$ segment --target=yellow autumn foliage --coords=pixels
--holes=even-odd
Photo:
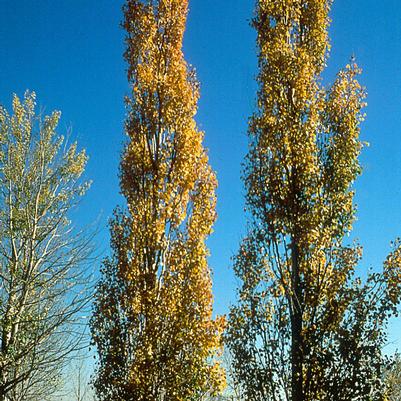
[[[127,100],[126,132],[129,139],[122,156],[120,175],[121,191],[127,201],[128,213],[118,213],[112,225],[112,243],[116,265],[115,273],[125,288],[119,296],[126,322],[125,332],[132,342],[129,347],[123,345],[128,363],[124,368],[127,377],[122,385],[134,400],[190,400],[207,393],[215,396],[225,387],[225,373],[217,359],[222,347],[220,338],[224,325],[224,318],[212,318],[213,303],[211,273],[207,262],[208,252],[205,241],[211,232],[216,216],[216,177],[209,165],[206,152],[202,145],[203,136],[194,119],[199,95],[199,86],[193,71],[183,58],[182,43],[188,9],[188,0],[167,0],[151,1],[129,0],[124,8],[124,27],[127,33],[125,58],[128,63],[128,77],[133,94]],[[106,399],[117,394],[99,379],[97,387],[98,393]],[[114,358],[99,369],[100,376],[109,378],[114,375],[107,367],[115,362]],[[113,306],[101,299],[98,304],[101,313],[104,304],[106,312]],[[116,384],[122,380],[116,376]],[[106,351],[111,353],[112,345]]]

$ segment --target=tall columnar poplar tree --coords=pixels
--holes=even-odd
[[[132,88],[132,95],[127,101],[128,115],[126,123],[126,132],[129,139],[122,157],[120,172],[120,186],[127,203],[127,211],[117,210],[111,225],[111,237],[112,257],[104,262],[96,299],[92,327],[93,340],[98,350],[99,362],[95,383],[97,394],[101,400],[193,400],[206,393],[216,394],[224,384],[224,374],[215,358],[219,350],[223,319],[212,319],[212,298],[211,275],[207,261],[208,251],[205,244],[215,218],[215,198],[216,178],[208,163],[208,158],[202,145],[203,133],[198,129],[194,119],[199,95],[198,84],[194,74],[183,58],[182,44],[188,8],[188,0],[129,0],[124,8],[127,49],[125,55],[128,65],[128,79]]]
[[[256,29],[259,52],[258,109],[250,121],[249,132],[250,146],[244,169],[247,207],[251,217],[248,236],[244,240],[235,261],[235,272],[242,282],[239,292],[239,304],[231,310],[227,342],[232,353],[236,382],[240,384],[247,400],[378,400],[384,397],[380,381],[383,359],[379,350],[385,336],[383,325],[399,299],[397,247],[386,262],[384,274],[371,276],[364,286],[354,276],[355,267],[361,256],[360,246],[344,246],[344,239],[352,227],[354,213],[352,184],[360,172],[358,158],[362,146],[359,136],[365,94],[356,77],[360,72],[354,61],[339,73],[333,85],[327,89],[322,86],[320,76],[326,64],[329,45],[327,33],[331,0],[258,0],[253,24]]]

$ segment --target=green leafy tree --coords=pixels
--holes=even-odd
[[[324,400],[382,400],[385,396],[384,385],[381,379],[386,362],[380,350],[386,338],[385,325],[389,316],[395,313],[399,297],[400,267],[397,244],[385,264],[383,274],[374,274],[363,284],[355,277],[355,268],[363,253],[359,245],[345,245],[345,238],[351,231],[355,213],[352,185],[361,170],[358,159],[362,146],[359,137],[365,94],[357,79],[360,71],[354,61],[339,72],[332,86],[326,89],[321,82],[321,74],[326,64],[329,46],[327,33],[331,0],[258,0],[253,25],[257,32],[257,42],[259,50],[258,107],[249,124],[249,149],[244,168],[247,209],[250,215],[249,231],[235,259],[234,271],[241,281],[238,304],[231,310],[227,342],[233,356],[234,378],[241,387],[247,400],[301,401]]]
[[[0,107],[0,401],[47,400],[59,387],[62,371],[70,356],[81,345],[82,331],[79,325],[79,313],[87,303],[87,294],[83,287],[87,280],[84,263],[90,252],[90,239],[73,228],[68,216],[70,211],[86,191],[88,184],[80,181],[87,159],[85,152],[77,152],[77,144],[66,146],[65,141],[56,131],[60,113],[56,112],[44,117],[35,113],[35,94],[27,92],[22,102],[16,95],[13,99],[13,115],[8,114],[4,107]]]

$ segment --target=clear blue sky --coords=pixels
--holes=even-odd
[[[119,202],[117,172],[120,150],[125,139],[123,132],[124,111],[123,96],[129,93],[122,56],[124,34],[120,25],[122,0],[0,0],[0,102],[9,108],[12,92],[22,95],[27,88],[37,91],[39,104],[47,110],[60,109],[63,113],[60,132],[71,128],[81,147],[85,147],[91,157],[86,175],[94,181],[93,187],[80,207],[78,215],[82,221],[91,222],[100,215],[102,231],[98,239],[99,247],[107,253],[108,239],[106,223],[115,205]],[[235,279],[230,268],[230,261],[245,230],[243,211],[243,188],[240,178],[240,165],[247,148],[246,128],[255,103],[256,54],[254,41],[255,35],[249,26],[254,0],[192,0],[185,40],[186,59],[196,67],[202,90],[197,121],[206,134],[206,145],[209,149],[211,163],[218,176],[218,221],[209,244],[212,254],[210,261],[214,270],[215,304],[217,313],[225,313],[235,298]],[[354,53],[363,71],[362,82],[368,89],[367,121],[363,125],[362,137],[372,145],[365,149],[362,158],[364,172],[357,184],[358,219],[354,233],[365,249],[361,272],[370,267],[379,268],[389,249],[389,241],[401,234],[401,3],[397,0],[335,0],[331,15],[333,22],[330,30],[332,50],[324,81],[332,82],[336,72]],[[401,323],[394,322],[391,331],[391,338],[401,349]]]

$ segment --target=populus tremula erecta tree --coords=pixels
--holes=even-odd
[[[150,1],[130,0],[124,7],[125,20],[123,25],[127,32],[125,57],[128,63],[128,77],[133,95],[126,101],[128,112],[126,127],[128,142],[123,153],[120,170],[120,186],[127,203],[127,211],[117,210],[111,225],[112,257],[104,262],[97,292],[91,327],[93,340],[98,352],[98,365],[94,383],[99,400],[194,400],[207,393],[217,394],[224,384],[224,373],[216,359],[219,352],[223,318],[212,319],[212,291],[211,274],[207,261],[208,251],[205,244],[215,218],[215,198],[216,178],[208,163],[208,158],[202,145],[203,133],[198,129],[194,119],[199,95],[198,82],[183,57],[182,44],[188,8],[188,0],[170,0]]]
[[[63,137],[56,132],[60,116],[59,111],[47,116],[35,115],[35,94],[26,92],[23,102],[15,95],[12,102],[13,114],[9,115],[4,107],[0,107],[0,401],[33,401],[50,399],[62,384],[61,379],[63,370],[72,354],[82,343],[83,335],[80,314],[88,300],[86,283],[85,262],[90,253],[90,239],[73,228],[68,216],[89,185],[79,180],[88,161],[84,151],[78,152],[76,144],[67,146]]]
[[[322,85],[320,76],[326,64],[329,45],[327,32],[331,2],[327,0],[258,0],[253,25],[257,32],[257,42],[259,50],[258,109],[249,123],[249,148],[243,175],[247,191],[246,202],[250,217],[249,232],[236,256],[234,270],[241,281],[238,304],[231,309],[227,342],[233,358],[234,379],[241,387],[246,400],[293,401],[332,400],[386,400],[383,372],[386,362],[380,350],[386,339],[385,324],[389,316],[396,313],[400,288],[400,250],[397,242],[384,265],[383,273],[370,275],[364,285],[354,274],[362,252],[358,245],[344,245],[344,240],[352,228],[354,212],[352,184],[361,171],[358,159],[362,145],[359,137],[365,94],[356,77],[361,72],[354,61],[339,72],[333,85],[326,89]]]

